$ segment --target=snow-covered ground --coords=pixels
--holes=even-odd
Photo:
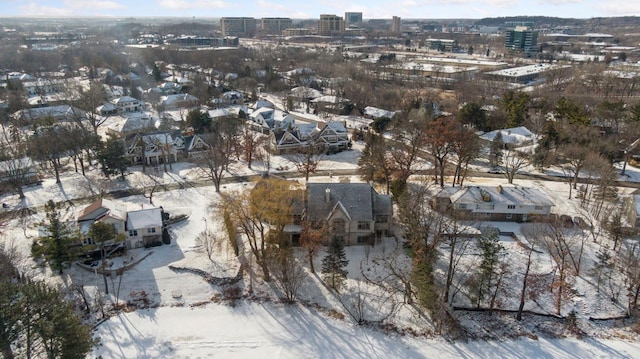
[[[170,270],[169,265],[202,269],[217,277],[234,277],[239,269],[238,261],[222,241],[211,262],[196,241],[196,236],[206,228],[220,231],[221,225],[214,209],[219,197],[211,186],[193,187],[185,184],[179,189],[154,193],[155,206],[161,206],[170,213],[187,213],[190,218],[171,227],[172,244],[154,248],[130,250],[124,258],[114,259],[114,265],[143,258],[140,263],[120,277],[110,279],[111,300],[121,302],[138,298],[143,290],[151,304],[150,308],[121,313],[99,325],[95,331],[102,343],[93,354],[105,358],[196,358],[209,357],[242,358],[256,357],[303,358],[420,358],[428,357],[464,358],[543,358],[640,357],[640,343],[620,339],[519,339],[461,342],[448,342],[435,335],[430,323],[409,305],[402,305],[394,317],[398,329],[387,332],[383,329],[359,326],[342,310],[336,298],[314,274],[308,277],[300,293],[300,303],[289,305],[280,303],[272,285],[254,277],[254,294],[236,302],[224,300],[223,288],[207,283],[196,275]],[[66,203],[62,213],[71,218],[101,191],[124,190],[157,182],[166,184],[181,183],[199,178],[197,169],[187,163],[176,163],[167,171],[150,169],[143,175],[136,167],[126,181],[106,181],[93,168],[86,177],[70,171],[64,173],[60,185],[47,178],[42,185],[28,188],[24,204],[16,196],[4,195],[0,200],[13,208],[23,205],[38,207],[50,199]],[[364,271],[375,269],[374,258],[391,253],[395,242],[390,239],[372,248],[355,246],[348,248],[350,285],[352,289]],[[36,223],[44,217],[41,209],[37,215],[9,220],[4,227],[4,238],[14,240],[19,249],[28,253],[31,242],[37,234]],[[516,180],[517,185],[539,187],[555,201],[555,213],[579,214],[579,200],[568,198],[568,183]],[[103,290],[101,280],[93,273],[73,266],[60,278],[46,269],[35,269],[37,275],[55,280],[62,286],[82,282],[87,293],[95,299],[98,285]],[[321,170],[354,170],[362,148],[362,143],[355,143],[352,150],[325,157]],[[265,168],[257,162],[250,171],[244,163],[237,162],[230,171],[235,175],[260,174]],[[293,165],[284,158],[275,156],[271,164],[272,172],[295,171]],[[148,205],[149,199],[139,195],[116,200],[132,208]],[[521,265],[522,251],[510,238],[503,238],[503,242],[514,255],[515,268]],[[468,178],[467,184],[505,185],[505,178]],[[359,181],[356,175],[311,178],[323,182]],[[586,308],[597,308],[600,297],[582,297]],[[251,184],[236,183],[225,185],[222,191],[243,190]],[[495,224],[505,231],[519,232],[519,224]],[[627,167],[628,178],[640,179],[640,170]],[[247,275],[237,286],[246,294]],[[538,261],[542,272],[548,256],[541,255]],[[580,283],[579,292],[588,287],[589,283]],[[416,335],[408,334],[403,328],[411,328]],[[321,253],[316,260],[316,268],[320,267]],[[629,333],[623,333],[610,338],[621,338]],[[612,314],[616,310],[606,307]]]

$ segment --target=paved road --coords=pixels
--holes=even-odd
[[[164,184],[160,184],[155,192],[200,187],[213,186],[212,180],[198,180],[186,181]],[[44,205],[39,205],[26,208],[18,208],[6,210],[0,214],[0,221],[25,214],[35,213],[44,209]],[[566,182],[568,178],[543,174],[536,174],[524,173],[515,175],[515,179],[522,179],[561,182]],[[343,176],[353,176],[358,174],[357,169],[336,169],[332,170],[323,170],[310,174],[310,177]],[[256,174],[254,175],[239,175],[224,177],[221,182],[222,187],[226,184],[251,182],[256,181],[263,175]],[[117,190],[111,191],[107,196],[111,198],[122,198],[134,195],[144,194],[146,189],[148,194],[149,188],[134,188],[123,190]],[[475,171],[469,170],[466,178],[500,178],[505,179],[505,176],[501,174],[492,174],[480,171]],[[285,178],[300,178],[301,174],[296,171],[289,171],[287,172],[272,172],[273,175]],[[624,181],[617,181],[617,186],[629,188],[640,188],[640,182]],[[73,206],[77,203],[85,203],[90,201],[93,197],[84,197],[65,201],[68,206]],[[433,175],[433,170],[423,170],[416,173],[418,175]],[[579,178],[577,183],[587,183],[589,179]]]

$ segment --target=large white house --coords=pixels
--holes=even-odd
[[[550,214],[551,208],[555,205],[542,191],[535,188],[512,186],[500,186],[493,186],[446,187],[433,198],[432,204],[438,210],[458,214],[461,218],[469,219],[524,222],[533,220],[537,217],[546,217]]]

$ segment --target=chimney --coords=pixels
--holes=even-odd
[[[502,194],[503,192],[503,187],[500,185],[499,184],[497,188],[498,192],[498,193]]]
[[[330,202],[330,190],[331,189],[327,188],[325,190],[325,202]]]

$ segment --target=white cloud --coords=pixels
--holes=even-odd
[[[211,1],[205,0],[161,0],[159,2],[160,6],[165,8],[177,10],[200,9],[213,9],[228,8],[232,6],[230,4],[220,0],[215,0]]]
[[[264,9],[270,10],[270,12],[274,12],[274,10],[277,10],[277,12],[284,13],[289,13],[291,10],[291,8],[287,6],[281,5],[274,3],[268,2],[264,0],[258,0],[257,2],[257,6]]]
[[[541,0],[537,3],[543,5],[547,4],[552,5],[558,5],[575,4],[579,4],[584,2],[584,0]]]
[[[633,1],[611,1],[604,3],[600,3],[595,7],[602,12],[601,16],[640,16],[640,3]]]
[[[75,9],[79,9],[83,8],[90,9],[99,9],[104,10],[121,9],[126,7],[114,1],[94,1],[72,0],[65,0],[64,3],[68,8]]]
[[[23,16],[50,16],[54,17],[61,16],[71,16],[72,12],[70,9],[53,7],[43,5],[33,2],[27,3],[29,4],[19,6],[18,8]]]

